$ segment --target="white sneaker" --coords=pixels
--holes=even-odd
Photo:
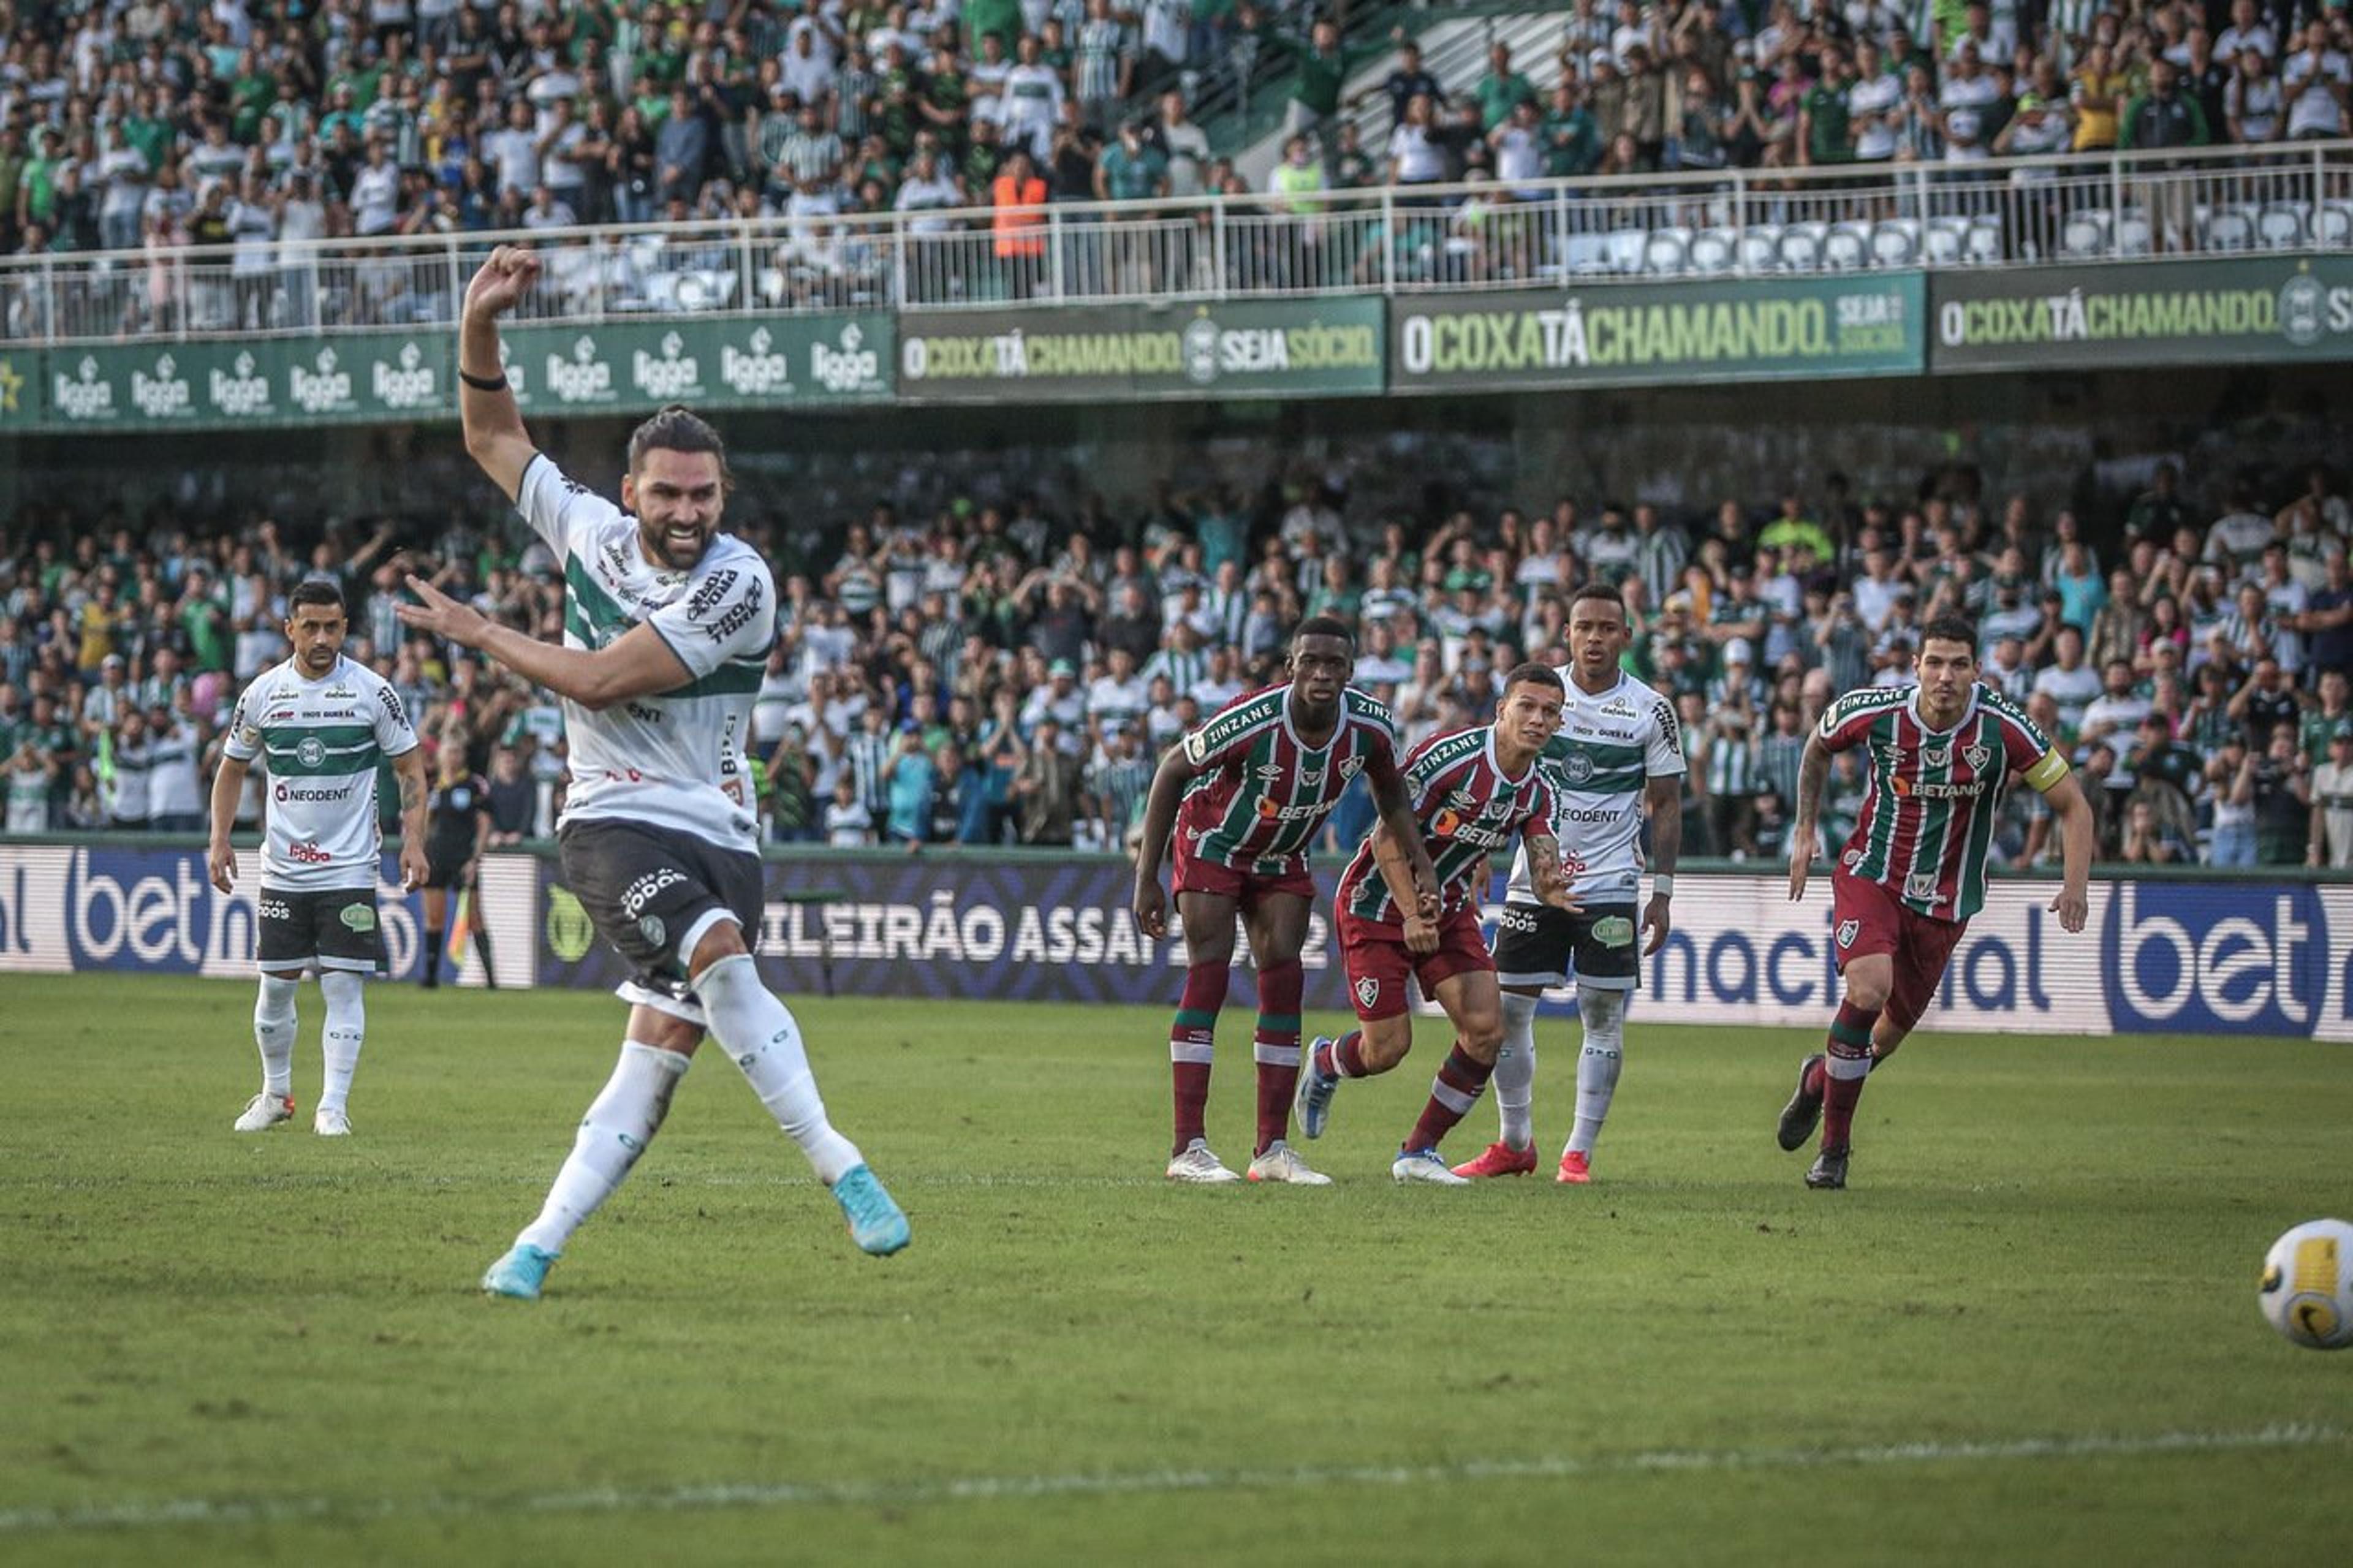
[[[1420,1183],[1447,1185],[1472,1185],[1473,1181],[1454,1173],[1435,1149],[1401,1152],[1392,1163],[1392,1178],[1399,1184]]]
[[[1208,1148],[1205,1140],[1197,1138],[1169,1161],[1166,1173],[1168,1181],[1201,1184],[1218,1184],[1240,1181],[1242,1177],[1229,1168]]]
[[[1246,1179],[1251,1182],[1273,1182],[1309,1185],[1332,1185],[1331,1178],[1312,1169],[1284,1141],[1277,1140],[1262,1153],[1254,1158],[1247,1168]]]
[[[295,1107],[291,1097],[274,1096],[266,1092],[254,1096],[234,1124],[234,1131],[240,1132],[257,1132],[266,1131],[292,1118]]]
[[[321,1106],[314,1113],[313,1130],[316,1135],[327,1137],[347,1137],[352,1135],[353,1129],[346,1110],[341,1108]]]

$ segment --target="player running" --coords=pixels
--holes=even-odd
[[[1841,1189],[1846,1185],[1854,1112],[1867,1075],[1893,1054],[1925,1013],[1969,919],[1984,903],[1986,859],[2003,786],[2015,775],[2042,794],[2059,820],[2063,837],[2063,885],[2049,907],[2067,933],[2084,931],[2094,836],[2091,808],[2064,758],[2017,706],[1977,681],[1976,628],[1962,617],[1939,616],[1922,627],[1915,686],[1853,690],[1829,706],[1803,751],[1790,842],[1789,900],[1802,900],[1815,855],[1818,809],[1833,752],[1867,746],[1869,781],[1861,815],[1832,873],[1834,958],[1845,980],[1845,994],[1829,1032],[1827,1053],[1808,1056],[1778,1125],[1779,1146],[1794,1152],[1821,1126],[1820,1152],[1804,1178],[1811,1189]]]
[[[1159,868],[1176,829],[1175,888],[1189,966],[1170,1037],[1175,1127],[1168,1180],[1216,1184],[1241,1179],[1209,1150],[1204,1131],[1215,1026],[1229,986],[1237,911],[1245,924],[1257,973],[1259,1008],[1254,1046],[1258,1094],[1256,1141],[1247,1179],[1320,1185],[1329,1179],[1307,1167],[1284,1136],[1300,1067],[1301,955],[1315,891],[1305,852],[1354,776],[1362,772],[1411,872],[1416,909],[1435,915],[1438,884],[1407,798],[1392,719],[1379,702],[1346,683],[1355,660],[1354,639],[1345,623],[1327,616],[1303,620],[1293,637],[1288,682],[1238,699],[1170,748],[1154,777],[1137,855],[1132,913],[1140,930],[1156,942],[1167,929]]]
[[[1553,793],[1537,759],[1562,722],[1563,689],[1559,676],[1543,665],[1526,662],[1509,671],[1493,724],[1433,737],[1410,754],[1404,772],[1414,808],[1442,889],[1436,915],[1404,907],[1416,891],[1386,824],[1355,854],[1336,891],[1337,930],[1360,1028],[1334,1040],[1318,1037],[1299,1082],[1296,1114],[1305,1138],[1322,1136],[1339,1080],[1384,1074],[1404,1058],[1412,1044],[1407,976],[1443,1008],[1458,1035],[1425,1108],[1391,1165],[1395,1181],[1467,1185],[1436,1152],[1442,1136],[1470,1110],[1492,1074],[1504,1031],[1495,965],[1480,931],[1480,907],[1489,854],[1516,840],[1525,844],[1538,900],[1570,915],[1578,911],[1560,869]]]
[[[1546,747],[1540,764],[1554,790],[1561,868],[1579,909],[1575,914],[1543,904],[1535,896],[1525,847],[1516,853],[1493,953],[1503,992],[1504,1039],[1493,1075],[1502,1140],[1453,1171],[1475,1178],[1528,1173],[1536,1168],[1532,1121],[1535,1010],[1541,991],[1560,983],[1573,960],[1582,1038],[1574,1127],[1557,1165],[1556,1182],[1583,1184],[1620,1074],[1626,1012],[1638,982],[1637,928],[1641,835],[1646,804],[1651,826],[1652,895],[1640,917],[1643,957],[1656,952],[1672,930],[1671,902],[1681,843],[1681,785],[1686,767],[1672,705],[1620,667],[1631,633],[1626,606],[1615,590],[1596,584],[1578,590],[1569,605],[1569,664],[1559,668],[1566,696],[1561,730]]]
[[[908,1245],[909,1223],[852,1143],[830,1126],[791,1012],[765,986],[746,942],[765,902],[751,765],[744,753],[752,708],[774,632],[776,597],[768,568],[752,547],[719,530],[728,481],[723,442],[708,425],[681,406],[663,409],[632,433],[618,508],[574,481],[532,444],[501,372],[497,321],[532,288],[541,264],[527,247],[499,247],[469,284],[460,332],[461,414],[468,450],[563,562],[566,583],[562,647],[491,620],[412,575],[402,622],[482,652],[564,699],[570,781],[558,834],[564,876],[600,932],[638,971],[617,992],[633,1005],[617,1068],[589,1110],[539,1215],[482,1278],[486,1292],[533,1300],[569,1237],[621,1183],[663,1121],[675,1088],[706,1031],[715,1037],[837,1199],[858,1247],[880,1256]]]
[[[290,1088],[298,984],[305,969],[316,969],[326,1014],[322,1039],[325,1079],[312,1121],[321,1136],[350,1136],[348,1098],[366,1031],[362,978],[384,969],[385,951],[376,902],[382,848],[375,793],[379,761],[390,759],[398,783],[402,838],[399,860],[405,890],[427,876],[425,758],[408,716],[391,684],[341,653],[349,625],[342,591],[332,581],[311,578],[291,590],[284,628],[293,653],[250,682],[236,706],[211,795],[208,875],[215,889],[231,893],[239,867],[230,837],[249,764],[261,757],[269,778],[258,911],[257,964],[261,975],[253,1026],[263,1066],[263,1086],[233,1124],[237,1132],[262,1132],[291,1119],[297,1110]]]

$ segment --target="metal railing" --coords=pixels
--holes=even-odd
[[[759,220],[5,258],[0,262],[0,342],[43,343],[315,334],[353,328],[453,326],[467,279],[493,244],[510,238],[537,245],[546,264],[519,318],[567,324],[703,314],[892,310],[1552,286],[1614,276],[1704,279],[2353,248],[2353,142],[1806,171],[1710,171],[1651,176],[1334,191],[1290,204],[1271,196],[1049,205],[1023,227],[998,229],[989,209]]]

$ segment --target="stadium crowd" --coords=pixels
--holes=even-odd
[[[2074,758],[2097,807],[2102,857],[2121,862],[2353,866],[2353,516],[2337,477],[2316,466],[2272,496],[2237,483],[2210,505],[2164,466],[2095,544],[2075,514],[2016,495],[1998,504],[1933,484],[1899,501],[1854,498],[1843,481],[1691,515],[1574,499],[1489,515],[1350,516],[1343,497],[1310,479],[1187,495],[1161,483],[1140,510],[1050,516],[1033,502],[952,502],[925,516],[881,504],[809,546],[754,515],[737,523],[777,568],[779,635],[753,716],[771,838],[848,845],[1003,844],[1117,848],[1129,839],[1159,751],[1231,697],[1276,677],[1288,630],[1307,614],[1337,614],[1361,629],[1356,681],[1391,704],[1409,742],[1485,717],[1501,673],[1523,656],[1562,662],[1566,595],[1593,578],[1618,585],[1639,629],[1628,663],[1676,701],[1689,758],[1686,852],[1752,858],[1780,854],[1804,736],[1825,703],[1849,688],[1908,680],[1915,626],[1955,608],[1981,626],[1985,681],[2012,694]],[[453,523],[412,554],[388,523],[365,537],[337,524],[302,548],[274,521],[191,535],[166,508],[134,525],[34,507],[0,535],[0,730],[8,831],[198,828],[223,726],[241,686],[281,657],[285,594],[309,574],[339,580],[351,605],[351,652],[393,680],[434,749],[458,745],[488,779],[499,841],[546,835],[561,796],[565,721],[547,695],[401,630],[393,609],[406,569],[549,638],[561,632],[563,584],[548,551],[519,528]],[[2048,865],[2057,851],[2033,792],[2017,792],[1996,847],[1996,864]],[[1844,837],[1863,783],[1852,757],[1841,757],[1823,818],[1831,843]],[[1330,826],[1338,844],[1369,829],[1371,805],[1358,792]]]
[[[1272,0],[83,0],[69,4],[0,3],[0,256],[211,246],[262,275],[275,242],[650,221],[1030,205],[1051,199],[1147,198],[1250,188],[1190,116],[1187,95],[1279,66],[1297,147],[1268,178],[1268,193],[1294,207],[1328,187],[1537,177],[1756,165],[1858,165],[2346,135],[2353,58],[2347,0],[1577,0],[1562,16],[1556,88],[1541,93],[1501,45],[1478,80],[1439,82],[1403,32],[1358,47],[1306,6]],[[1342,97],[1352,75],[1389,57],[1388,142],[1362,145]]]

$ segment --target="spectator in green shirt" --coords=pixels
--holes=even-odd
[[[1853,161],[1848,96],[1852,74],[1842,50],[1832,47],[1824,48],[1820,57],[1821,77],[1800,99],[1799,143],[1803,163],[1811,166],[1840,164]]]
[[[1339,114],[1342,91],[1346,79],[1371,51],[1345,47],[1338,26],[1328,20],[1319,20],[1312,27],[1308,49],[1295,51],[1297,74],[1284,120],[1285,138],[1304,133],[1314,140],[1320,160],[1330,163],[1336,150],[1335,122]]]
[[[1552,104],[1540,121],[1539,132],[1545,161],[1545,174],[1555,178],[1588,174],[1599,162],[1602,146],[1594,117],[1583,102],[1581,89],[1574,80],[1564,79],[1555,89]]]
[[[1508,118],[1514,104],[1524,100],[1535,100],[1538,97],[1533,85],[1525,75],[1513,71],[1511,51],[1507,45],[1498,41],[1490,50],[1490,71],[1480,79],[1473,89],[1480,106],[1482,132],[1492,131]]]

